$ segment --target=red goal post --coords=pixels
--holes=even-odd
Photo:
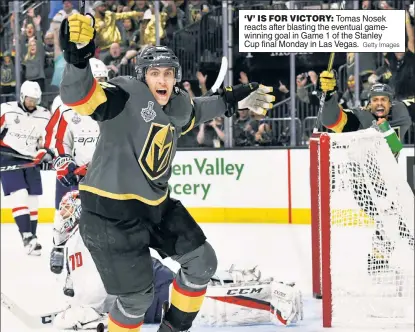
[[[414,196],[386,143],[382,135],[373,129],[350,133],[335,134],[317,133],[312,135],[310,142],[311,233],[312,239],[312,290],[314,298],[322,298],[323,327],[342,326],[360,326],[402,328],[414,328],[414,271],[413,266]],[[383,236],[380,241],[377,236],[380,226]],[[402,223],[406,228],[399,227]]]

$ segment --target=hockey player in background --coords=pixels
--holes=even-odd
[[[54,168],[57,172],[55,198],[55,218],[58,211],[60,202],[63,196],[69,191],[77,189],[80,176],[73,173],[79,166],[85,166],[91,161],[99,136],[99,126],[91,117],[85,116],[81,116],[70,108],[62,103],[60,96],[57,96],[52,106],[52,116],[46,128],[45,143],[45,147],[50,149],[54,148],[58,155],[54,160]],[[98,82],[106,82],[108,79],[108,70],[105,65],[101,60],[92,57],[89,61],[92,74]]]
[[[232,116],[239,102],[240,106],[264,114],[272,105],[274,97],[268,94],[273,89],[254,83],[237,85],[223,90],[219,95],[191,100],[187,93],[175,86],[181,79],[181,67],[177,58],[171,50],[165,47],[156,46],[145,48],[137,58],[137,78],[121,76],[115,78],[104,84],[99,84],[92,76],[88,60],[95,53],[93,21],[92,17],[76,14],[63,21],[60,32],[60,43],[67,62],[60,87],[62,101],[81,115],[88,115],[99,122],[101,136],[86,176],[80,186],[82,210],[79,226],[80,234],[94,261],[107,293],[117,296],[117,304],[111,307],[109,317],[109,331],[140,331],[146,309],[151,305],[154,293],[152,265],[149,247],[156,249],[163,258],[170,256],[182,266],[173,283],[170,305],[160,325],[159,332],[185,331],[190,328],[203,302],[207,285],[217,266],[216,255],[200,227],[179,201],[169,198],[168,183],[178,138],[199,124],[223,115]]]
[[[379,83],[372,85],[369,96],[369,104],[366,108],[344,109],[338,105],[336,78],[334,72],[323,71],[320,75],[320,89],[326,93],[326,99],[322,113],[322,124],[327,128],[337,133],[350,132],[376,127],[387,121],[402,141],[412,123],[407,105],[400,101],[394,100],[392,90],[388,85]],[[372,251],[368,256],[368,269],[369,273],[388,269],[389,259],[394,249],[394,240],[387,234],[384,220],[387,215],[397,215],[396,229],[399,229],[399,234],[401,238],[408,242],[410,249],[414,249],[413,220],[407,220],[402,214],[401,202],[391,201],[389,206],[378,206],[375,201],[381,201],[375,198],[387,198],[388,191],[378,165],[374,162],[372,154],[367,154],[365,164],[370,166],[371,170],[365,170],[357,163],[348,166],[353,174],[351,181],[355,201],[366,214],[376,221],[377,228],[373,237]],[[371,190],[365,182],[364,178],[368,178],[374,190]]]
[[[323,92],[326,92],[326,99],[323,110],[322,117],[322,122],[325,127],[337,133],[355,131],[370,128],[373,124],[374,119],[379,124],[387,120],[392,128],[396,128],[399,137],[402,141],[412,123],[407,106],[402,101],[393,100],[393,90],[386,84],[377,83],[373,85],[369,93],[369,105],[364,108],[344,109],[338,105],[337,90],[337,85],[334,72],[323,71],[320,75],[320,87]]]
[[[32,157],[36,163],[40,164],[52,161],[54,153],[48,149],[43,148],[43,144],[45,127],[50,118],[49,110],[39,106],[42,93],[38,82],[26,81],[20,86],[20,98],[18,102],[9,102],[1,104],[0,133],[0,139],[1,151],[6,153],[0,155],[2,166],[27,163],[27,160],[7,155],[7,153]],[[42,246],[38,243],[36,233],[38,218],[38,198],[43,192],[40,171],[40,166],[31,168],[2,172],[1,177],[2,188],[5,196],[10,196],[13,217],[21,234],[26,252],[30,255],[40,255]]]
[[[275,281],[271,278],[262,278],[260,272],[256,268],[247,270],[238,270],[233,267],[227,271],[219,272],[213,276],[209,283],[206,294],[206,300],[198,317],[197,324],[213,326],[255,324],[274,322],[278,324],[289,325],[302,318],[302,299],[301,292],[297,290],[293,283],[284,283]],[[65,195],[59,205],[58,214],[54,224],[54,243],[64,249],[59,257],[61,264],[56,264],[57,256],[51,257],[51,271],[61,275],[65,278],[64,294],[69,296],[69,307],[54,318],[54,327],[61,329],[86,329],[95,328],[101,323],[106,324],[107,314],[115,300],[115,296],[107,294],[91,256],[84,244],[79,232],[78,226],[81,213],[81,204],[78,191],[71,191]],[[156,258],[152,258],[153,264],[154,298],[144,317],[144,323],[159,323],[162,315],[162,304],[169,299],[169,287],[176,274]]]

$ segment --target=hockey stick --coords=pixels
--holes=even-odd
[[[17,170],[29,168],[31,168],[35,167],[39,165],[39,163],[35,162],[31,162],[29,163],[22,164],[18,165],[14,165],[2,166],[0,168],[0,172],[12,171]]]
[[[313,133],[317,133],[319,129],[321,120],[322,112],[324,107],[326,96],[326,92],[322,92],[320,99],[319,109],[318,112],[316,120],[314,124]],[[329,72],[332,70],[333,66],[334,58],[335,54],[333,51],[330,55],[328,64],[327,71]]]
[[[64,310],[49,313],[41,315],[31,315],[24,310],[20,307],[3,293],[1,293],[1,300],[2,306],[8,310],[14,315],[23,323],[31,329],[51,328],[50,327],[54,319],[58,314],[63,312]],[[81,324],[84,327],[93,328],[99,332],[104,332],[105,328],[104,324],[98,321],[95,327],[94,321]]]
[[[0,150],[0,154],[3,155],[12,157],[22,159],[34,161],[34,158],[30,156],[23,155],[14,153],[13,152],[3,151]]]
[[[320,98],[320,103],[318,112],[316,120],[314,124],[313,133],[317,133],[319,129],[321,120],[322,113],[324,106],[326,96],[326,92],[323,92]],[[330,55],[328,65],[327,71],[329,72],[332,71],[335,54],[333,51]],[[343,0],[339,6],[339,10],[344,10],[346,7],[346,2],[347,1]]]
[[[217,77],[215,82],[211,88],[204,96],[211,96],[215,93],[216,93],[218,89],[219,89],[223,82],[227,73],[228,67],[228,61],[226,57],[222,57],[221,65],[218,76]]]
[[[18,319],[28,327],[32,329],[36,329],[49,327],[56,315],[62,311],[53,312],[42,315],[31,315],[24,310],[20,307],[3,293],[1,293],[1,303],[3,307],[4,307],[17,317]]]
[[[83,15],[85,15],[85,0],[80,0],[79,3],[79,13]]]

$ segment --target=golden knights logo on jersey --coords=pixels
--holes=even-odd
[[[150,180],[155,180],[163,175],[169,167],[172,153],[173,143],[173,134],[174,128],[169,125],[163,125],[155,123],[152,123],[143,149],[139,159],[140,166]]]

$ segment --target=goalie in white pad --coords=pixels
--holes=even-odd
[[[291,325],[303,319],[303,311],[302,294],[296,287],[294,283],[285,283],[277,281],[273,278],[262,279],[260,271],[255,268],[247,270],[237,270],[232,266],[229,271],[219,272],[213,276],[206,292],[205,301],[197,318],[195,324],[203,325],[224,326],[273,323],[277,325]]]
[[[65,285],[63,291],[68,297],[70,305],[66,310],[56,316],[54,320],[54,326],[60,329],[84,329],[95,328],[101,323],[107,326],[107,313],[117,297],[107,294],[91,256],[82,239],[78,230],[78,224],[81,212],[81,203],[78,191],[70,191],[63,197],[59,206],[59,213],[54,225],[54,243],[63,250],[53,250],[51,254],[51,271],[60,275],[64,270]],[[159,323],[162,315],[162,305],[164,301],[168,300],[169,288],[174,276],[173,272],[153,257],[153,263],[155,294],[153,302],[145,315],[144,322],[149,323]],[[66,267],[65,269],[59,268],[59,266]]]

